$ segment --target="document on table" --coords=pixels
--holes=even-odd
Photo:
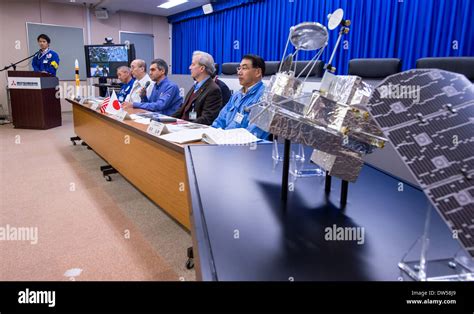
[[[177,132],[173,132],[160,136],[162,139],[180,144],[182,144],[199,141],[201,140],[205,129],[191,129],[189,130],[182,130]]]
[[[210,144],[225,145],[241,145],[248,144],[259,141],[259,139],[245,129],[241,128],[236,129],[226,130],[211,128],[207,128],[205,129],[192,129],[175,132],[160,136],[163,139],[180,144],[188,143],[202,140]]]
[[[151,124],[150,123],[150,118],[143,117],[136,114],[130,114],[130,118],[135,122],[147,125]]]
[[[238,128],[234,129],[226,130],[211,128],[211,130],[204,132],[202,140],[210,144],[225,145],[241,145],[248,144],[259,141],[259,139],[247,130],[243,128]]]

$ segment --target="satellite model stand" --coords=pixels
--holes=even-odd
[[[417,244],[421,244],[419,260],[408,261],[409,253],[414,251],[415,245],[411,247],[398,266],[415,280],[474,280],[474,165],[472,155],[474,148],[474,86],[464,75],[436,69],[415,69],[389,76],[374,90],[367,107],[376,122],[393,145],[397,154],[412,174],[430,201],[425,222],[424,232]],[[436,208],[453,233],[453,238],[458,240],[464,248],[451,258],[436,260],[428,260],[427,255],[429,244],[429,230],[432,207]]]
[[[432,210],[433,206],[429,203],[427,207],[423,233],[404,255],[398,264],[399,268],[411,278],[417,281],[474,281],[474,260],[462,249],[458,250],[453,257],[431,260],[427,256],[430,244],[430,230]],[[420,259],[410,260],[412,253],[417,254]]]
[[[308,76],[303,80],[298,79],[306,69],[315,66],[328,44],[328,32],[325,26],[314,22],[305,22],[291,27],[280,68],[278,73],[271,77],[270,82],[260,102],[248,108],[250,123],[285,140],[283,164],[281,200],[287,200],[290,153],[291,141],[315,148],[310,160],[319,166],[331,176],[336,176],[343,180],[341,192],[341,207],[345,206],[347,199],[348,182],[355,182],[363,165],[362,156],[371,152],[376,148],[382,148],[386,140],[381,130],[370,117],[364,106],[373,89],[356,76],[336,76],[326,71],[319,91],[304,94],[303,87]],[[315,55],[299,75],[295,77],[296,66],[293,66],[293,61],[300,50],[307,51],[316,51]],[[342,10],[337,10],[330,20],[330,27],[337,27],[342,21]],[[285,58],[290,42],[296,51]],[[330,191],[330,178],[327,176],[326,191]],[[342,26],[347,30],[348,21]]]

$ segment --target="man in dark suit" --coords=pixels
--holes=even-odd
[[[214,61],[212,56],[207,53],[199,51],[195,51],[192,58],[192,62],[189,68],[191,72],[191,75],[195,81],[194,85],[187,94],[184,102],[180,108],[171,116],[182,119],[201,124],[210,125],[218,115],[223,104],[221,90],[211,77],[215,71]]]

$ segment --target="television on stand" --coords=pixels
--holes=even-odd
[[[117,79],[117,69],[122,66],[130,66],[130,64],[135,58],[135,48],[133,44],[102,44],[100,45],[85,45],[86,66],[88,78],[99,78],[99,84],[93,84],[100,88],[100,96],[104,97],[108,87],[113,87],[114,85],[107,82],[108,79]]]

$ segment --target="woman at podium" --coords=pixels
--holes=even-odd
[[[50,43],[51,41],[48,35],[42,34],[37,37],[37,41],[39,45],[40,49],[36,55],[33,59],[32,64],[33,70],[37,72],[46,72],[56,77],[56,72],[59,66],[60,59],[58,54],[54,51],[49,48]]]

